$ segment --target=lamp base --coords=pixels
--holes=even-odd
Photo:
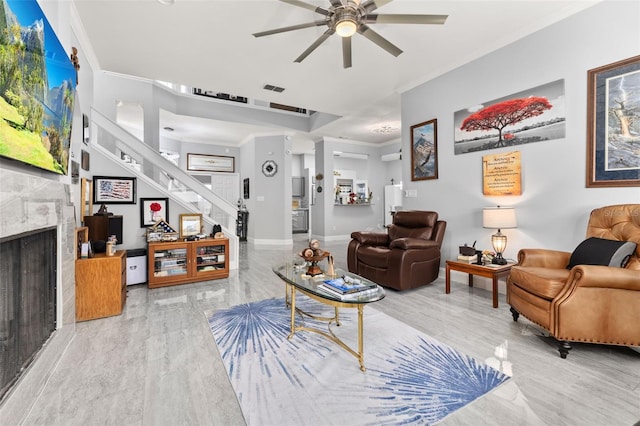
[[[492,259],[492,264],[505,265],[507,264],[507,261],[499,254]]]

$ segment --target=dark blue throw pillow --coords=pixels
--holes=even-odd
[[[567,269],[571,269],[574,265],[600,265],[624,268],[637,247],[636,242],[629,242],[603,239],[594,237],[591,237],[580,243],[571,256]]]

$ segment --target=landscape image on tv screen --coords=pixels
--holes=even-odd
[[[20,161],[59,174],[67,174],[76,82],[76,71],[36,0],[0,0],[0,156]]]

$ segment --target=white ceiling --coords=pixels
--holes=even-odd
[[[371,28],[403,50],[397,59],[359,34],[353,36],[353,67],[343,70],[340,38],[335,34],[300,63],[292,62],[327,29],[325,25],[257,38],[252,33],[323,19],[321,14],[275,0],[175,0],[174,4],[166,5],[157,0],[73,0],[97,59],[102,70],[179,84],[338,115],[343,117],[311,134],[294,134],[294,141],[305,141],[322,136],[341,137],[362,142],[383,143],[400,139],[400,94],[405,91],[590,6],[600,0],[583,1],[541,0],[466,1],[396,0],[379,8],[377,14],[449,14],[445,25],[371,24]],[[274,133],[275,129],[218,122],[162,113],[161,127],[174,127],[171,138],[187,142],[212,142],[237,145],[252,134]],[[265,83],[286,88],[282,94],[264,90]],[[385,134],[373,133],[373,129],[383,126],[393,127],[394,131]],[[330,0],[306,0],[311,4],[327,8]],[[118,112],[124,120],[128,109]]]

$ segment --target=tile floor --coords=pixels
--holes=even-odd
[[[130,286],[124,314],[116,317],[78,323],[76,336],[23,425],[244,425],[244,421],[206,322],[204,312],[271,297],[283,297],[284,285],[270,270],[271,265],[288,259],[304,245],[306,235],[297,234],[294,247],[265,247],[242,243],[240,267],[227,279],[150,290],[144,285]],[[462,282],[452,282],[452,293],[445,295],[443,275],[429,286],[402,293],[388,290],[386,298],[374,306],[468,355],[508,372],[514,378],[495,391],[457,412],[442,423],[448,425],[632,425],[640,420],[640,354],[629,348],[576,344],[565,361],[559,357],[554,340],[545,336],[525,319],[513,322],[502,294],[498,309],[491,308],[491,293],[478,287],[470,288]],[[338,267],[345,268],[346,242],[325,244],[335,256]]]

